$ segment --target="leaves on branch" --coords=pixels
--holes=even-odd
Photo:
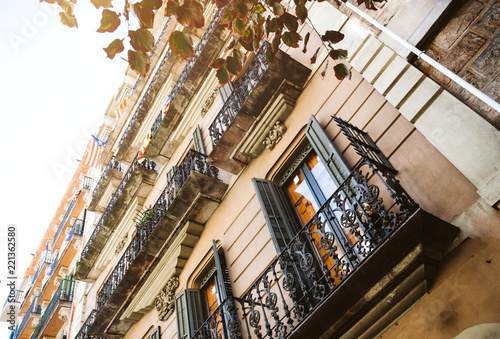
[[[221,58],[217,58],[219,59],[214,60],[210,66],[210,67],[218,70],[219,69],[224,66],[226,62],[225,59]]]
[[[334,66],[335,75],[338,80],[342,80],[345,78],[350,79],[351,77],[350,71],[349,70],[345,64],[341,63],[338,64]]]
[[[153,28],[154,22],[154,16],[155,14],[151,8],[143,5],[142,3],[136,3],[132,5],[133,10],[139,20],[140,26],[140,27],[144,29],[148,29]]]
[[[174,31],[171,35],[169,39],[169,44],[172,51],[173,52],[184,58],[189,58],[194,56],[194,51],[192,45],[192,41],[191,37],[184,33],[179,31]]]
[[[274,13],[274,14],[278,16],[281,16],[285,14],[285,11],[283,7],[280,3],[276,2],[272,5]]]
[[[269,21],[269,24],[267,28],[268,32],[275,32],[280,31],[283,27],[283,20],[280,18],[274,18]]]
[[[348,51],[343,49],[334,49],[329,52],[329,55],[332,59],[337,60],[341,60],[345,59],[348,55]]]
[[[119,17],[117,13],[113,11],[106,9],[104,9],[102,13],[101,25],[97,31],[101,33],[106,32],[113,32],[117,29],[121,22]]]
[[[247,14],[248,14],[248,10],[245,4],[243,3],[238,3],[235,8],[237,16],[242,19],[246,18]]]
[[[133,48],[137,51],[144,52],[149,52],[153,50],[154,42],[154,37],[149,30],[141,28],[135,31],[129,30],[129,36],[131,40],[131,44]]]
[[[128,53],[128,57],[129,65],[131,68],[133,70],[137,73],[142,76],[146,76],[149,70],[150,66],[150,59],[147,53],[134,51],[129,49]]]
[[[229,8],[224,9],[220,21],[221,24],[225,25],[229,25],[232,21],[234,17],[234,13],[231,7],[227,7]]]
[[[61,12],[60,14],[59,12],[61,23],[69,27],[78,27],[77,21],[75,16],[73,15],[75,14],[69,14],[65,12]]]
[[[242,63],[244,62],[245,56],[240,50],[236,49],[234,49],[233,52],[233,56],[238,59]]]
[[[238,38],[240,39],[238,40],[241,46],[242,46],[248,51],[254,51],[253,41],[250,43],[248,43],[242,40],[242,38]]]
[[[229,75],[225,66],[223,67],[222,67],[218,70],[217,71],[217,77],[221,86],[225,85],[229,80]]]
[[[188,27],[202,28],[205,24],[205,20],[203,14],[203,5],[199,1],[195,0],[184,0],[183,5],[175,9],[175,14],[176,18],[181,25]]]
[[[233,38],[232,40],[226,48],[226,50],[229,50],[234,48],[236,44],[237,41]]]
[[[178,7],[180,7],[180,5],[179,1],[175,0],[168,0],[165,9],[165,16],[169,16],[174,15]]]
[[[310,32],[308,32],[305,37],[304,40],[304,46],[302,52],[305,53],[307,52],[307,45],[309,41],[310,37]]]
[[[106,8],[110,8],[112,7],[111,0],[91,0],[92,4],[98,9],[101,7]]]
[[[324,35],[322,35],[321,39],[324,41],[326,41],[334,44],[339,42],[343,40],[345,35],[337,31],[329,30],[330,31],[326,31]]]
[[[265,10],[264,6],[260,3],[256,3],[253,8],[253,13],[260,14],[261,14],[265,12]]]
[[[155,10],[159,9],[162,5],[163,1],[161,0],[142,0],[142,2],[143,6],[148,7],[154,10]]]
[[[303,39],[302,38],[299,33],[295,32],[285,32],[282,36],[283,42],[287,45],[291,47],[299,47],[299,46],[298,42]]]
[[[239,19],[234,20],[233,23],[233,31],[237,34],[241,36],[243,36],[245,31],[244,21],[238,18]]]
[[[299,19],[301,24],[305,23],[306,20],[308,15],[307,9],[304,4],[300,4],[296,6],[296,15],[298,19]]]
[[[107,48],[103,48],[106,53],[108,58],[113,59],[116,54],[120,53],[124,50],[123,39],[115,39],[114,41],[110,43],[110,44]]]
[[[227,69],[231,74],[236,75],[241,71],[242,67],[241,63],[240,62],[237,58],[229,56],[228,58],[227,56]]]
[[[284,24],[290,32],[291,31],[292,31],[296,32],[298,28],[298,18],[288,13],[285,13],[283,16],[283,20]]]

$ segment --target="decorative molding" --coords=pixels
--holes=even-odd
[[[125,234],[117,244],[115,250],[115,254],[119,254],[124,247],[125,245],[128,241],[128,234]]]
[[[65,322],[70,318],[70,313],[71,309],[67,307],[61,307],[61,308],[58,313],[60,319]]]
[[[216,271],[216,266],[214,265],[204,276],[200,284],[200,289],[204,287],[204,286],[207,282],[213,275]]]
[[[286,128],[280,120],[276,121],[274,126],[269,130],[268,135],[263,142],[267,149],[272,150],[275,146],[281,140],[283,135],[286,131],[287,130]]]
[[[206,99],[201,109],[201,115],[202,117],[206,114],[213,104],[218,95],[218,87],[215,87],[209,97]]]
[[[166,320],[171,313],[175,307],[175,291],[179,284],[179,278],[176,276],[172,276],[167,282],[161,291],[155,299],[155,306],[159,313],[157,318],[161,321]]]
[[[281,178],[278,185],[282,186],[288,179],[296,170],[303,161],[305,159],[312,149],[312,145],[308,144],[304,149],[289,167],[286,171]]]

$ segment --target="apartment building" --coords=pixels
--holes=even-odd
[[[86,206],[87,220],[78,257],[67,266],[73,291],[71,312],[60,320],[61,326],[49,333],[41,315],[35,338],[321,338],[480,338],[500,334],[500,294],[496,277],[499,267],[500,135],[498,129],[498,109],[466,91],[392,36],[397,35],[410,44],[427,50],[452,71],[498,102],[498,4],[493,1],[388,1],[378,5],[380,10],[354,13],[352,8],[337,7],[328,2],[314,3],[309,8],[310,21],[299,27],[301,36],[311,33],[307,52],[283,45],[273,64],[267,62],[264,54],[270,43],[263,41],[256,53],[247,53],[242,72],[221,88],[210,63],[224,53],[232,35],[219,23],[222,12],[209,2],[205,7],[206,27],[192,30],[196,56],[187,61],[170,52],[166,39],[178,24],[172,19],[156,18],[156,43],[149,75],[124,84],[106,111],[106,120],[98,136],[107,142],[102,151],[100,175],[95,176]],[[332,61],[320,36],[330,28],[345,33],[345,38],[334,47],[348,51],[347,61]],[[33,302],[29,293],[20,309],[24,323],[33,317],[30,305],[43,303],[42,299]],[[351,79],[337,80],[332,65],[342,62],[350,69]],[[131,93],[121,118],[114,120],[113,111]],[[359,15],[367,15],[386,28],[375,26]],[[23,330],[19,333],[27,339],[32,332]],[[316,63],[310,60],[317,48]]]

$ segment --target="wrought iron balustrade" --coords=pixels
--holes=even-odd
[[[241,321],[243,330],[247,338],[284,338],[289,335],[354,272],[358,269],[375,250],[383,245],[385,240],[397,229],[417,210],[418,206],[400,185],[392,170],[381,169],[370,162],[365,160],[355,167],[349,176],[323,205],[305,226],[300,229],[296,235],[278,256],[264,271],[246,293],[233,304],[243,316]],[[240,338],[237,311],[222,310],[221,305],[218,311],[207,320],[193,338],[220,338],[221,329],[227,330],[223,338]]]
[[[148,160],[145,165],[138,163],[137,155],[129,167],[118,187],[109,202],[106,208],[101,217],[96,225],[83,250],[82,249],[81,259],[83,259],[88,251],[93,241],[97,235],[100,229],[104,223],[107,217],[127,183],[131,176],[137,166],[143,167],[149,170],[152,168],[157,169],[158,165],[152,161]],[[155,169],[151,171],[157,172]]]
[[[107,173],[114,163],[114,156],[112,156],[110,160],[104,169],[93,191],[92,196],[93,197],[94,197],[102,182],[102,181]]]
[[[83,179],[82,184],[83,189],[87,189],[90,190],[91,186],[92,178],[87,176],[86,175]]]
[[[52,243],[52,247],[53,247],[64,228],[68,219],[73,211],[74,208],[82,192],[79,192],[77,196],[73,198],[61,222],[53,239]]]
[[[212,146],[215,146],[228,128],[240,109],[259,82],[262,76],[267,69],[269,64],[266,60],[265,56],[269,43],[263,41],[262,45],[252,61],[248,68],[240,79],[235,85],[235,88],[226,101],[212,123],[209,128],[209,132],[212,142]]]
[[[35,308],[36,309],[37,308],[38,296],[35,296],[31,304],[23,318],[23,319],[13,335],[13,339],[16,339],[20,337],[26,326]]]
[[[97,313],[96,310],[92,310],[92,311],[84,323],[75,337],[75,339],[108,339],[103,337],[98,337],[90,335],[87,335],[88,330],[93,323],[94,323],[95,319]]]
[[[172,103],[178,92],[184,83],[202,51],[203,51],[213,32],[219,23],[224,9],[223,7],[216,12],[207,29],[195,48],[194,52],[194,56],[190,58],[187,64],[183,70],[169,96]],[[160,112],[152,126],[151,131],[151,137],[153,137],[158,129],[163,118],[163,112]]]
[[[72,302],[73,298],[75,284],[74,280],[67,279],[63,279],[61,283],[52,298],[49,304],[45,310],[36,328],[31,337],[31,339],[36,339],[40,333],[40,329],[43,329],[48,321],[52,318],[54,310],[57,306],[60,301]]]
[[[97,298],[97,305],[96,309],[99,313],[105,304],[116,289],[156,226],[163,217],[191,173],[196,172],[218,179],[218,169],[210,165],[206,161],[206,156],[193,150],[190,150],[180,164],[174,169],[173,174],[167,180],[166,186],[158,199],[151,209],[144,212],[141,219],[136,224],[136,234],[129,244],[122,256],[99,292]]]
[[[241,304],[239,299],[231,297],[227,297],[217,308],[194,334],[191,338],[196,339],[202,339],[215,338],[220,339],[224,338],[231,339],[238,339],[242,338],[241,331],[241,322],[237,313],[236,301]]]

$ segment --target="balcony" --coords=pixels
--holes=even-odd
[[[266,61],[265,53],[269,45],[266,41],[262,46],[245,72],[235,85],[235,89],[224,104],[209,128],[213,149],[208,160],[211,164],[234,174],[239,173],[251,160],[259,155],[264,149],[264,141],[277,121],[284,122],[293,108],[302,88],[310,74],[311,70],[280,50],[276,57],[275,63],[271,65]]]
[[[215,338],[218,332],[225,338],[307,338],[331,337],[336,338],[375,338],[391,323],[429,290],[445,250],[459,232],[457,228],[425,212],[418,207],[399,184],[390,170],[381,168],[365,160],[355,167],[349,176],[294,238],[240,298],[227,299],[195,334],[192,338]],[[346,235],[347,241],[343,242],[334,230],[342,230]]]
[[[201,39],[198,43],[194,51],[195,56],[190,59],[180,75],[170,95],[171,99],[168,112],[163,118],[161,111],[151,129],[151,135],[152,139],[145,152],[145,157],[156,159],[156,157],[163,158],[170,158],[177,145],[173,145],[168,142],[170,136],[175,130],[187,112],[188,105],[202,86],[211,70],[210,66],[211,62],[219,56],[229,36],[229,31],[224,26],[219,24],[223,9],[218,9]]]
[[[28,309],[21,322],[17,328],[12,339],[28,339],[29,337],[29,332],[30,334],[29,328],[27,328],[28,324],[30,321],[34,316],[35,315],[33,311],[38,307],[37,302],[38,298],[35,296],[32,303],[30,303],[30,307]]]
[[[91,188],[92,178],[87,176],[86,175],[83,179],[82,184],[82,188],[86,190],[90,190]]]
[[[228,186],[218,180],[218,169],[206,163],[205,155],[191,150],[168,178],[166,186],[153,207],[144,213],[141,219],[136,225],[136,233],[117,264],[104,284],[98,294],[95,320],[88,330],[91,335],[106,336],[119,336],[125,334],[134,321],[130,319],[122,320],[118,313],[123,311],[123,306],[131,300],[147,278],[147,274],[152,271],[161,258],[164,251],[169,248],[179,235],[191,222],[200,225],[204,224],[219,204],[221,199]]]
[[[88,330],[90,326],[94,323],[96,312],[96,310],[92,310],[92,311],[84,323],[75,337],[75,339],[105,339],[107,338],[91,336],[87,335]]]
[[[105,210],[98,205],[104,193],[110,184],[115,186],[118,186],[123,176],[126,166],[115,160],[113,155],[110,160],[104,169],[92,193],[92,199],[89,205],[88,210],[101,213]]]
[[[64,324],[70,317],[75,284],[75,280],[63,279],[56,292],[53,296],[49,304],[43,313],[30,338],[30,339],[34,339],[48,337],[55,337],[61,329]]]
[[[91,282],[98,276],[99,272],[93,272],[92,267],[99,256],[109,237],[122,218],[126,209],[134,197],[138,197],[145,198],[156,180],[158,165],[152,161],[147,160],[143,163],[139,163],[136,157],[128,169],[89,238],[82,252],[81,256],[80,263],[75,274],[75,279]]]
[[[80,191],[77,196],[73,198],[57,230],[52,242],[52,248],[60,248],[61,245],[64,239],[59,237],[67,227],[68,221],[79,216],[82,210],[85,205],[85,202],[83,198],[84,192]],[[85,176],[84,181],[85,183],[85,178],[90,178]],[[90,186],[89,187],[90,190]]]
[[[65,237],[61,248],[59,251],[57,258],[52,265],[52,272],[48,275],[45,276],[42,282],[39,302],[47,301],[50,300],[56,288],[54,282],[59,273],[62,268],[68,268],[76,255],[81,243],[84,225],[84,221],[80,219],[76,219],[70,231]]]

